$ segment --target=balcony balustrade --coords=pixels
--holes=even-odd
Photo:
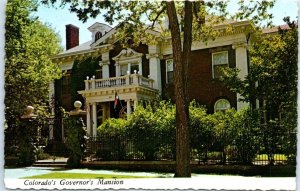
[[[93,78],[85,80],[85,90],[100,89],[104,88],[117,87],[128,86],[133,85],[142,86],[146,87],[153,88],[153,86],[154,80],[147,78],[146,78],[139,74],[132,74],[124,76],[102,79],[95,79]]]

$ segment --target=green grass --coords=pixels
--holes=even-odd
[[[41,175],[25,177],[21,178],[24,179],[116,179],[138,178],[160,178],[163,176],[140,176],[122,175],[104,174],[98,174],[80,173],[71,173],[53,172],[55,173],[50,173]]]
[[[287,161],[287,157],[283,154],[274,154],[274,160],[276,160]],[[266,161],[268,160],[268,155],[266,154],[260,154],[256,156],[255,160]]]

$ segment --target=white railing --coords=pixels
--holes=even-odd
[[[137,85],[144,86],[148,87],[153,88],[153,84],[154,80],[146,78],[139,74],[131,74],[125,76],[117,77],[102,79],[96,79],[92,78],[87,80],[85,80],[85,90],[96,89],[107,88],[112,87],[116,87],[132,85]]]

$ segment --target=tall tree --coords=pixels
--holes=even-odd
[[[33,14],[37,9],[37,5],[34,1],[28,0],[11,0],[7,2],[6,13],[6,19],[5,26],[6,30],[5,37],[5,72],[5,110],[6,124],[9,129],[17,128],[19,119],[27,105],[31,105],[36,108],[35,112],[39,113],[40,117],[45,116],[45,106],[48,99],[48,91],[49,83],[54,79],[60,77],[59,67],[51,61],[51,56],[57,54],[61,49],[60,40],[56,33],[48,26],[40,22]]]
[[[89,1],[63,0],[61,5],[70,4],[70,12],[75,12],[79,18],[84,21],[91,17],[96,18],[100,13],[105,19],[105,21],[111,24],[115,21],[122,22],[119,26],[119,35],[125,39],[130,34],[129,38],[134,38],[134,42],[138,43],[142,40],[154,41],[157,39],[149,37],[148,29],[155,29],[160,28],[161,36],[171,36],[172,40],[172,44],[174,65],[174,79],[176,110],[176,146],[177,150],[176,157],[176,171],[175,176],[180,177],[191,177],[190,162],[189,117],[187,88],[188,84],[188,77],[187,73],[190,60],[191,46],[193,40],[200,40],[204,41],[216,36],[216,31],[213,30],[213,25],[218,22],[222,21],[228,13],[226,8],[229,1],[220,1],[216,0],[208,1],[201,0],[195,1],[127,1],[120,0],[116,1]],[[251,0],[246,6],[243,0],[239,0],[240,9],[233,17],[237,19],[252,18],[255,23],[262,19],[266,19],[272,17],[267,12],[267,8],[272,7],[275,3],[272,1],[257,1]],[[160,27],[166,20],[166,16],[169,24],[167,28]],[[43,0],[44,3],[54,4],[57,0]]]
[[[284,20],[288,24],[283,28],[278,27],[278,32],[269,34],[261,34],[253,44],[250,49],[250,64],[251,62],[249,73],[244,81],[238,78],[238,69],[223,69],[223,81],[234,91],[242,94],[245,99],[244,101],[249,102],[253,100],[259,100],[267,112],[265,121],[276,120],[281,120],[281,122],[287,122],[287,124],[293,124],[295,128],[297,115],[296,109],[297,105],[297,66],[298,60],[297,56],[298,52],[298,32],[296,22],[291,22],[288,16]]]

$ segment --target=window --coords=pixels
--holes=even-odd
[[[102,37],[102,33],[101,32],[97,32],[95,35],[95,42]]]
[[[123,76],[127,75],[128,65],[120,65],[120,76]]]
[[[102,79],[102,68],[97,70],[96,71],[95,75],[96,79]]]
[[[166,82],[167,84],[172,83],[173,83],[173,59],[169,59],[171,60],[166,60]]]
[[[222,67],[226,67],[230,66],[228,64],[228,51],[224,51],[222,52],[217,52],[212,54],[212,63],[213,67],[212,72],[213,78],[219,78],[221,75],[219,69]]]
[[[218,111],[224,112],[229,109],[230,109],[230,102],[226,99],[221,99],[217,100],[214,106],[214,111],[216,112],[220,112]]]
[[[139,64],[131,64],[130,69],[130,73],[133,74],[134,74],[134,70],[136,70],[136,72],[139,72]]]
[[[62,94],[70,94],[71,88],[70,89],[71,83],[71,78],[70,74],[65,74],[62,78]]]

